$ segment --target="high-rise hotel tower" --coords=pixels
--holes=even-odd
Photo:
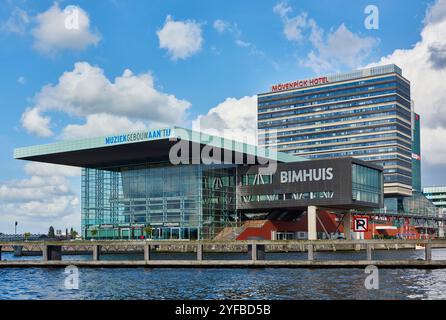
[[[284,152],[314,159],[351,156],[380,165],[384,167],[384,189],[386,197],[403,197],[412,195],[412,117],[410,89],[410,82],[402,76],[402,71],[397,65],[384,65],[345,73],[273,85],[270,92],[258,94],[258,136],[260,145]]]

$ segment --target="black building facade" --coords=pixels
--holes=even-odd
[[[304,209],[309,206],[316,206],[345,209],[356,208],[378,208],[383,206],[383,175],[381,167],[353,158],[338,158],[278,164],[275,172],[270,174],[264,171],[264,166],[239,167],[237,174],[238,185],[237,192],[238,197],[237,208],[241,210],[264,211],[270,209]]]

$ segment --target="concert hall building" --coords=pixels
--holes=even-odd
[[[290,154],[270,150],[177,127],[139,132],[59,142],[15,149],[14,154],[15,159],[81,167],[81,234],[84,239],[135,239],[145,237],[157,239],[207,239],[224,238],[250,228],[242,226],[259,218],[271,221],[294,221],[305,215],[309,239],[317,238],[317,210],[328,209],[347,214],[353,210],[363,210],[383,207],[383,172],[380,166],[354,158],[316,159],[310,160]],[[266,239],[287,238],[278,228],[276,234],[267,234]],[[350,217],[347,224],[346,228],[350,229]]]

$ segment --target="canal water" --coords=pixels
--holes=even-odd
[[[430,270],[404,269],[379,269],[379,289],[367,290],[364,283],[367,276],[364,269],[276,269],[272,268],[258,269],[237,268],[233,269],[195,269],[95,268],[79,268],[79,290],[67,290],[64,284],[67,276],[63,269],[31,268],[0,268],[0,300],[9,299],[180,299],[184,300],[197,299],[386,299],[446,299],[446,269]],[[374,251],[374,259],[421,259],[425,256],[422,250]],[[316,259],[361,259],[366,254],[362,252],[335,252],[317,253]],[[306,253],[282,253],[280,254],[267,254],[266,259],[306,259]],[[214,254],[205,256],[205,259],[245,259],[247,254]],[[153,259],[194,259],[194,254],[181,254],[173,255],[153,254]],[[142,255],[103,255],[100,259],[142,259]],[[446,249],[433,249],[433,259],[446,259]],[[15,257],[10,253],[2,253],[3,260],[23,259],[40,259],[40,257]],[[64,256],[63,259],[77,259],[88,260],[91,256]]]

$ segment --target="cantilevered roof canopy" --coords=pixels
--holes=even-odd
[[[189,159],[189,163],[197,163],[211,159],[218,159],[227,163],[250,164],[262,164],[266,161],[289,162],[304,161],[308,159],[250,145],[233,140],[226,139],[178,127],[168,128],[93,138],[57,142],[50,144],[33,146],[15,149],[13,156],[17,159],[80,167],[97,168],[119,166],[132,164],[164,162],[169,161],[169,154],[173,147],[177,155],[181,155],[183,160]],[[178,151],[178,142],[182,142],[180,151]]]

